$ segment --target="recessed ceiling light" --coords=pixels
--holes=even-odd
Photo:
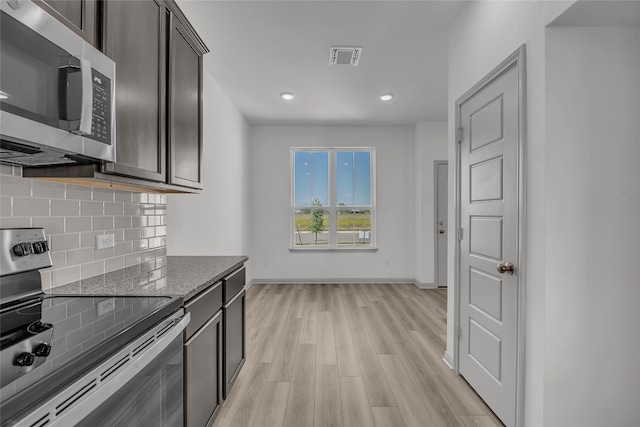
[[[292,100],[295,98],[295,94],[294,94],[290,92],[284,92],[280,94],[281,98],[288,101]]]
[[[383,101],[388,101],[392,99],[394,95],[390,93],[386,93],[379,96],[379,98]]]

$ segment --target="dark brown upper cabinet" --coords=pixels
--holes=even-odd
[[[99,8],[96,0],[35,0],[34,3],[38,5],[93,45],[99,47],[100,42],[99,37]]]
[[[116,163],[104,165],[103,172],[124,175],[159,182],[166,182],[166,155],[167,151],[166,130],[166,94],[167,86],[166,69],[167,40],[166,23],[169,16],[164,1],[146,0],[144,1],[104,1],[103,22],[103,52],[116,62]]]
[[[177,17],[173,17],[171,21],[169,74],[170,78],[169,111],[170,153],[170,168],[169,183],[197,188],[202,188],[202,93],[202,54],[188,29]]]
[[[78,184],[166,192],[198,192],[202,187],[202,89],[203,55],[209,51],[173,0],[105,0],[97,2],[86,0],[40,0],[42,7],[52,11],[52,5],[69,16],[88,28],[88,19],[78,17],[89,9],[89,3],[96,9],[93,24],[100,36],[102,51],[116,62],[116,116],[116,164],[59,166],[23,169],[23,177],[55,179]]]

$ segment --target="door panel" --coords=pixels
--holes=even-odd
[[[497,277],[475,269],[471,267],[469,281],[470,285],[469,290],[469,304],[486,315],[491,317],[499,323],[502,319],[502,280]]]
[[[497,264],[510,262],[516,264],[518,260],[518,179],[517,170],[519,135],[519,77],[517,65],[513,67],[477,92],[460,105],[459,114],[463,137],[460,146],[460,225],[465,228],[460,246],[460,306],[459,371],[504,423],[508,426],[515,425],[516,399],[517,319],[517,268],[514,274],[497,272]]]
[[[471,137],[470,142],[472,152],[473,151],[493,142],[500,141],[503,137],[502,131],[503,127],[502,118],[503,120],[503,100],[502,95],[498,97],[478,109],[471,115],[470,120]]]
[[[471,202],[484,201],[501,200],[503,196],[502,178],[503,164],[503,158],[499,157],[471,166]]]

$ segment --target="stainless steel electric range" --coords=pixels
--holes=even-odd
[[[183,375],[182,332],[190,320],[183,310],[181,297],[93,296],[66,296],[45,295],[42,290],[39,269],[51,267],[50,249],[42,228],[0,230],[0,425],[5,426],[58,426],[85,425],[94,427],[104,425],[183,426]]]

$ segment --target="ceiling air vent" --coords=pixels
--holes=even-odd
[[[353,66],[357,66],[361,56],[362,48],[360,47],[330,47],[329,61],[329,65],[338,65]]]

